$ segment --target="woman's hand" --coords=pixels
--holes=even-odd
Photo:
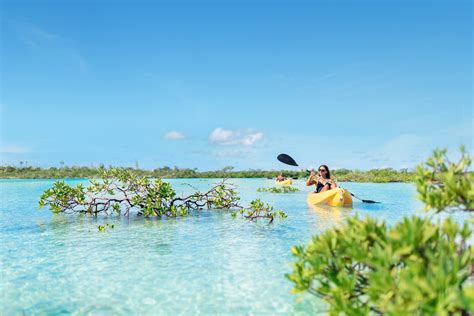
[[[317,183],[318,180],[314,171],[315,170],[311,170],[310,174],[306,182],[306,185],[309,186],[310,186]]]

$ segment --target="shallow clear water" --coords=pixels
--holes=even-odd
[[[0,180],[1,276],[0,291],[1,295],[0,308],[2,314],[119,314],[273,313],[304,314],[324,311],[325,305],[316,298],[307,296],[300,303],[290,292],[292,285],[284,276],[291,271],[291,246],[307,242],[312,235],[330,227],[357,213],[363,216],[368,215],[394,223],[402,217],[420,211],[422,206],[416,199],[414,185],[397,183],[381,184],[340,183],[346,188],[363,198],[382,201],[382,204],[363,204],[355,200],[352,209],[322,208],[310,208],[306,203],[307,189],[301,180],[295,183],[302,191],[291,194],[257,193],[256,188],[273,185],[273,180],[253,179],[230,179],[237,185],[244,204],[258,197],[287,213],[288,217],[269,226],[250,223],[238,218],[234,220],[225,212],[204,211],[198,215],[183,218],[162,220],[130,219],[96,219],[74,216],[54,215],[47,209],[39,210],[37,205],[41,193],[53,184],[54,180]],[[217,179],[176,179],[170,180],[178,193],[191,192],[190,184],[204,191]],[[116,228],[99,233],[97,226],[103,223],[114,223]],[[70,184],[87,183],[87,180],[66,180]]]

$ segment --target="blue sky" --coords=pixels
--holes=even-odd
[[[305,168],[325,163],[332,168],[412,168],[436,147],[447,147],[454,152],[461,143],[473,150],[473,126],[472,1],[125,1],[9,1],[1,0],[1,165],[23,162],[37,166],[58,166],[61,160],[68,165],[115,165],[153,168],[166,165],[211,170],[230,165],[240,169],[256,168],[269,169],[282,168],[275,158],[281,151],[290,154]]]

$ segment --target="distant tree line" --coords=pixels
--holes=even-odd
[[[157,178],[267,178],[269,179],[276,178],[279,173],[283,173],[287,178],[300,179],[305,178],[309,176],[309,170],[264,170],[254,169],[239,171],[234,170],[231,166],[224,167],[223,169],[214,171],[199,171],[195,168],[182,168],[166,166],[152,170],[148,170],[136,168],[124,168],[130,170],[138,176]],[[44,168],[29,166],[0,166],[0,178],[21,178],[26,179],[49,178],[93,178],[99,176],[104,166],[95,167],[75,166],[66,166],[61,162],[62,167],[56,167]],[[390,168],[374,169],[367,171],[340,169],[332,170],[331,175],[336,181],[351,182],[413,182],[415,178],[415,173],[406,169],[397,170]]]

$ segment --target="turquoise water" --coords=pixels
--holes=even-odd
[[[97,220],[85,217],[54,215],[47,209],[38,210],[38,200],[42,192],[53,184],[54,180],[0,180],[1,274],[1,294],[0,309],[4,315],[17,314],[149,314],[270,313],[303,314],[325,311],[325,305],[316,298],[308,296],[298,303],[296,296],[289,293],[293,285],[283,276],[291,270],[291,246],[307,242],[313,234],[320,232],[355,214],[368,215],[394,223],[402,217],[420,211],[422,206],[415,198],[416,193],[413,185],[396,183],[384,184],[340,183],[346,188],[363,198],[382,201],[382,204],[363,204],[355,201],[352,209],[322,208],[310,208],[306,203],[306,188],[302,181],[295,181],[301,192],[292,194],[256,193],[258,187],[273,185],[273,181],[258,179],[230,179],[237,185],[244,204],[258,197],[287,213],[288,217],[269,226],[250,223],[238,218],[234,220],[225,212],[204,211],[198,215],[183,218],[162,220],[102,218]],[[203,190],[218,180],[190,179],[170,180],[178,193],[191,192],[189,184]],[[113,223],[116,227],[101,234],[96,227],[104,223]],[[71,184],[88,183],[84,180],[65,180]]]

